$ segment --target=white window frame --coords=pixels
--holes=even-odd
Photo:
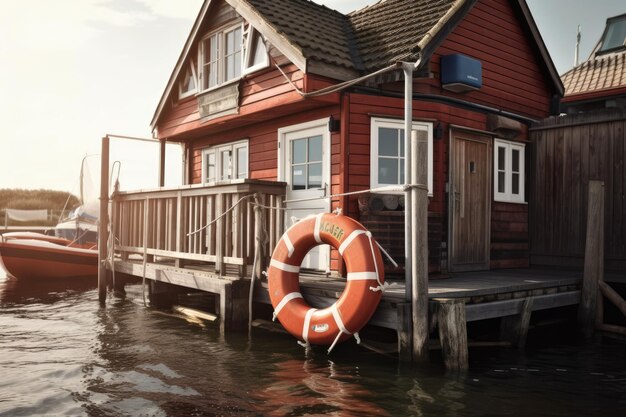
[[[222,183],[228,183],[240,179],[249,178],[250,155],[249,150],[249,139],[245,139],[239,141],[216,145],[206,148],[202,150],[202,183],[208,185]],[[222,161],[221,156],[223,151],[231,151],[230,169],[229,178],[225,179],[221,179],[222,167]],[[246,149],[247,153],[247,166],[245,170],[245,176],[241,178],[238,178],[239,168],[238,163],[237,152],[241,149]],[[215,159],[215,179],[211,180],[207,178],[208,172],[207,165],[209,154],[213,154]]]
[[[219,88],[239,80],[243,77],[244,63],[243,57],[244,55],[244,30],[243,21],[236,24],[232,24],[211,32],[204,36],[199,43],[198,64],[198,92],[203,92]],[[228,80],[225,79],[227,70],[226,67],[227,63],[226,54],[226,34],[240,28],[242,33],[240,49],[239,52],[241,56],[241,73],[233,78]],[[206,59],[205,41],[217,35],[217,47],[218,51],[217,58],[217,83],[213,86],[209,85],[208,75],[205,71]]]
[[[243,75],[247,75],[262,69],[268,68],[269,64],[269,54],[267,49],[267,45],[264,39],[262,34],[249,25],[247,32],[244,33],[244,52]],[[261,37],[265,50],[264,57],[263,61],[254,65],[251,61],[254,57],[254,55],[251,51],[255,45],[253,43],[255,36]]]
[[[371,166],[370,173],[370,187],[373,189],[396,185],[400,186],[400,184],[388,184],[380,183],[378,179],[379,135],[378,136],[379,128],[387,128],[404,130],[404,121],[397,119],[389,119],[375,117],[371,119],[371,145],[370,162]],[[432,123],[413,121],[412,128],[414,130],[426,131],[428,135],[428,195],[433,196],[433,127]],[[402,194],[403,191],[386,191],[383,193],[394,194]],[[405,171],[405,181],[408,185],[410,181]]]
[[[191,60],[190,64],[186,71],[185,71],[183,79],[179,83],[179,99],[183,99],[191,96],[196,94],[198,90],[198,78],[196,74],[196,66],[193,60]],[[195,88],[190,90],[186,92],[183,92],[183,85],[187,78],[188,73],[191,72],[192,77],[194,80]]]
[[[494,170],[493,178],[494,200],[500,202],[517,203],[526,204],[525,197],[525,143],[513,142],[497,138],[494,138],[493,168]],[[513,194],[512,189],[513,175],[512,166],[513,150],[518,150],[520,155],[519,168],[519,194]],[[505,181],[504,192],[499,192],[499,181],[498,150],[501,148],[505,149]]]

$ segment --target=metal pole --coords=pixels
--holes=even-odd
[[[411,155],[411,147],[412,115],[413,72],[415,65],[411,63],[403,63],[402,66],[404,72],[405,82],[405,110],[404,114],[405,120],[404,126],[405,160],[405,184],[409,183],[410,179],[412,162],[410,157]],[[412,251],[411,242],[412,218],[412,198],[410,189],[405,190],[405,297],[406,301],[412,301],[412,266],[411,257]]]
[[[107,244],[109,237],[108,222],[109,224],[108,205],[109,175],[109,136],[102,137],[101,159],[100,198],[100,209],[98,227],[98,262],[99,260],[98,279],[99,301],[103,306],[106,300],[107,281],[106,277],[107,273],[106,265],[107,261]]]

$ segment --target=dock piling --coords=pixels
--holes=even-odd
[[[599,281],[603,281],[604,267],[604,182],[591,180],[589,183],[586,240],[585,248],[584,269],[583,281],[581,293],[581,301],[579,305],[578,316],[578,320],[581,335],[585,338],[589,338],[593,335],[596,324],[597,305],[599,296]]]
[[[468,369],[468,352],[467,329],[465,301],[459,298],[452,298],[448,299],[436,299],[437,305],[437,319],[439,331],[439,335],[444,363],[447,369],[461,371]]]
[[[106,302],[107,283],[107,245],[109,238],[109,217],[108,212],[109,196],[109,136],[103,136],[101,146],[101,161],[100,200],[98,230],[98,285],[99,301],[102,306]]]

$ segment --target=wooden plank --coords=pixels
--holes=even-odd
[[[581,301],[578,312],[578,318],[581,334],[587,338],[591,337],[595,328],[598,292],[598,281],[603,281],[604,267],[604,183],[600,181],[590,181],[589,188],[586,244],[585,255],[585,262]]]
[[[524,303],[524,299],[512,299],[507,300],[476,304],[468,304],[466,307],[466,320],[470,322],[521,314]],[[571,291],[561,293],[537,296],[533,297],[532,311],[537,311],[573,305],[580,303],[580,291]]]
[[[608,285],[602,281],[599,281],[599,288],[602,294],[616,306],[620,310],[622,314],[626,317],[626,301],[614,290]]]

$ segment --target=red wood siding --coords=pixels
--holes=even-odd
[[[547,72],[541,64],[541,57],[533,46],[531,34],[525,31],[509,1],[505,0],[479,1],[442,44],[431,58],[431,70],[435,75],[434,79],[417,88],[418,90],[430,87],[439,88],[442,94],[461,98],[470,101],[493,106],[506,110],[540,119],[548,116],[552,89]],[[461,53],[481,61],[483,69],[483,85],[480,90],[462,94],[454,94],[440,88],[440,56],[454,53]]]
[[[507,268],[529,267],[529,243],[528,220],[528,205],[520,204],[496,202],[492,202],[491,225],[491,263],[491,269]]]
[[[196,98],[191,97],[175,103],[164,111],[157,125],[159,138],[171,138],[188,134],[192,131],[207,127],[207,125],[216,125],[227,120],[234,120],[260,112],[269,108],[288,105],[302,100],[285,78],[277,69],[260,72],[244,79],[240,83],[240,106],[238,115],[227,116],[209,121],[201,121]],[[303,88],[304,80],[303,73],[292,64],[282,69],[299,88]]]

